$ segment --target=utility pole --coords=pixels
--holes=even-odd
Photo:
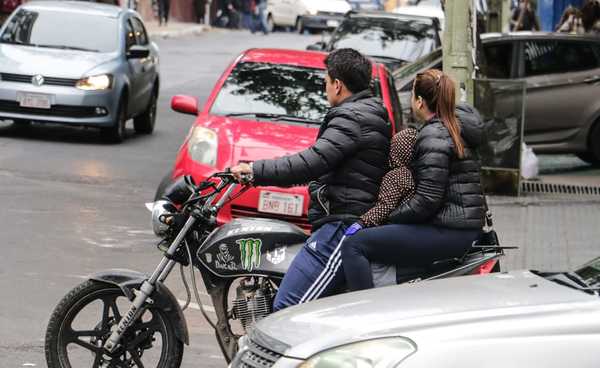
[[[466,101],[473,103],[474,92],[473,91],[473,72],[474,68],[473,61],[473,19],[471,15],[472,0],[450,0],[445,2],[445,27],[443,37],[443,66],[444,72],[450,75],[457,84],[457,99],[460,101]]]

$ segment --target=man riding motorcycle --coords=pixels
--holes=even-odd
[[[373,96],[370,90],[372,70],[371,62],[363,55],[352,49],[338,49],[329,54],[325,61],[327,72],[325,86],[328,100],[331,106],[320,129],[315,143],[307,149],[296,154],[268,160],[259,160],[249,165],[244,163],[235,166],[230,170],[240,181],[245,174],[251,176],[254,185],[265,186],[289,186],[309,183],[310,200],[309,219],[313,227],[313,232],[293,261],[280,286],[274,302],[274,311],[290,306],[333,294],[343,286],[343,269],[341,263],[341,240],[347,227],[354,222],[375,203],[381,180],[386,171],[391,135],[391,126],[387,118],[387,113],[380,99]]]

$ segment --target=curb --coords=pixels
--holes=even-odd
[[[597,196],[562,195],[524,195],[520,197],[496,196],[487,195],[489,206],[517,207],[538,206],[575,205],[600,205],[600,198]]]
[[[148,33],[151,38],[159,38],[163,39],[172,38],[176,38],[194,35],[198,35],[203,33],[211,29],[210,27],[203,25],[193,25],[183,29],[173,30],[163,30],[159,29],[149,30]]]

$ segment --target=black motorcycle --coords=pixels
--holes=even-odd
[[[183,344],[189,344],[188,330],[182,308],[175,297],[163,284],[176,264],[180,264],[181,276],[187,292],[187,307],[191,298],[190,288],[185,277],[184,266],[189,266],[193,293],[203,315],[215,331],[216,337],[225,359],[229,362],[237,352],[237,340],[258,321],[272,313],[273,300],[279,285],[291,262],[307,238],[307,234],[295,225],[273,219],[253,218],[237,219],[222,225],[217,223],[217,214],[222,207],[242,194],[248,187],[237,183],[230,172],[216,173],[196,186],[190,177],[181,178],[167,189],[167,200],[154,203],[153,218],[154,232],[162,238],[157,247],[163,253],[163,257],[151,276],[128,270],[108,270],[94,275],[71,291],[59,302],[50,319],[45,338],[45,352],[48,368],[86,367],[144,367],[175,368],[180,366],[183,354]],[[497,270],[499,258],[506,247],[499,247],[493,230],[488,229],[482,244],[474,244],[471,250],[459,259],[441,260],[430,265],[408,270],[387,267],[380,275],[374,275],[378,285],[418,281],[493,271]],[[195,268],[199,272],[214,307],[216,322],[211,319],[201,303],[195,277]]]

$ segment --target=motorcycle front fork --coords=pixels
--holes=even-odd
[[[165,255],[149,279],[143,282],[130,307],[111,334],[103,346],[104,351],[103,358],[104,362],[101,368],[108,368],[112,359],[111,354],[119,347],[119,343],[125,332],[141,315],[143,311],[143,307],[147,302],[152,303],[150,296],[154,291],[156,287],[156,282],[163,282],[168,276],[176,263],[172,258],[176,251],[188,232],[197,220],[191,215],[180,232],[170,246]]]

